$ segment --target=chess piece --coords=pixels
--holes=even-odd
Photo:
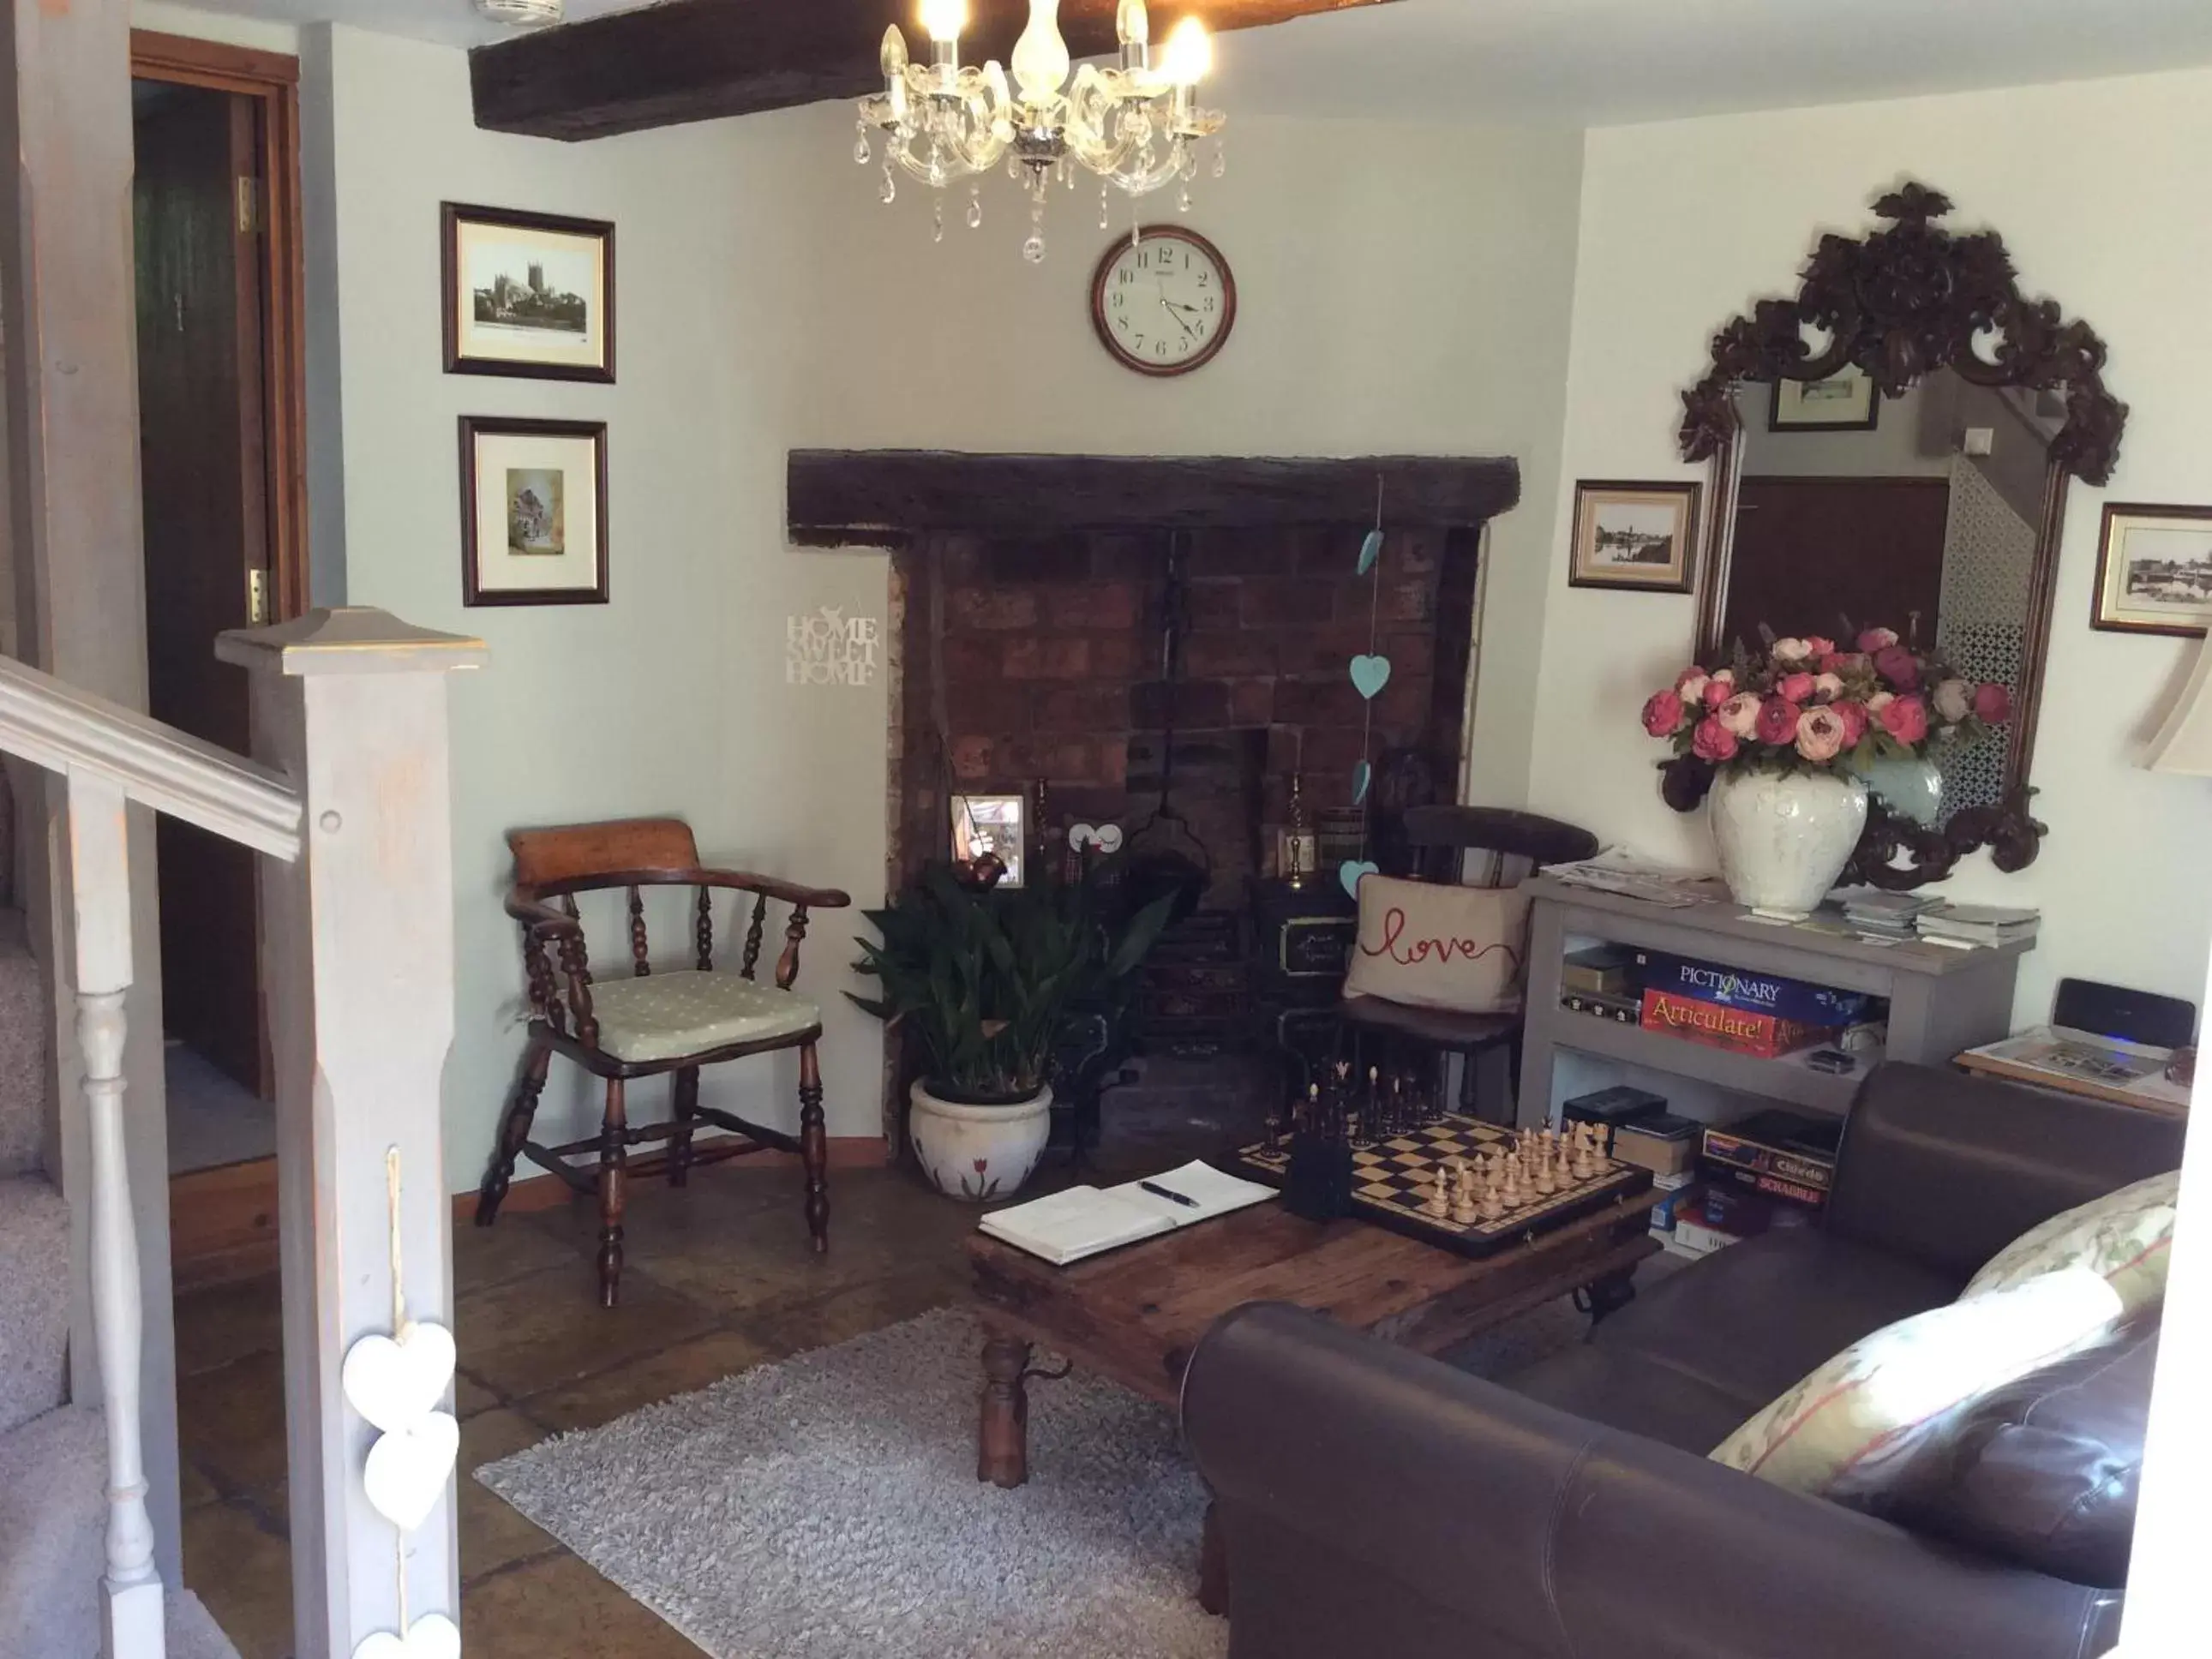
[[[1472,1225],[1480,1218],[1471,1175],[1463,1163],[1459,1165],[1459,1178],[1456,1182],[1450,1211],[1451,1220],[1462,1225]]]
[[[1493,1173],[1493,1177],[1486,1183],[1481,1192],[1478,1212],[1483,1219],[1493,1221],[1503,1217],[1506,1206],[1498,1182]]]
[[[1602,1170],[1591,1139],[1585,1138],[1578,1143],[1571,1164],[1572,1174],[1579,1180],[1590,1180],[1602,1173]]]
[[[1534,1190],[1540,1195],[1550,1195],[1559,1191],[1559,1184],[1557,1176],[1557,1166],[1547,1153],[1540,1158],[1533,1179]]]
[[[1442,1219],[1449,1216],[1450,1209],[1450,1189],[1453,1179],[1449,1166],[1437,1166],[1432,1172],[1431,1182],[1422,1206],[1424,1214],[1432,1218]]]

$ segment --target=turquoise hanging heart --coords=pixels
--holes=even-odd
[[[1352,804],[1356,806],[1363,805],[1366,798],[1371,779],[1371,772],[1369,762],[1363,760],[1356,763],[1352,775]]]
[[[1363,877],[1370,874],[1379,874],[1379,866],[1372,861],[1360,860],[1346,860],[1340,866],[1340,882],[1349,896],[1357,902],[1358,896],[1358,884]]]
[[[1389,682],[1391,673],[1391,664],[1386,657],[1379,655],[1357,655],[1350,662],[1350,675],[1352,681],[1364,699],[1371,700],[1377,696]]]
[[[1358,561],[1357,574],[1364,575],[1369,573],[1376,563],[1383,545],[1383,532],[1379,527],[1370,532],[1364,539]]]

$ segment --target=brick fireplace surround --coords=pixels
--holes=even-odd
[[[1160,738],[1171,714],[1177,738],[1170,795],[1212,859],[1208,907],[1241,906],[1248,875],[1272,872],[1274,830],[1287,821],[1291,774],[1303,769],[1310,809],[1350,807],[1352,767],[1366,752],[1378,769],[1395,750],[1419,756],[1440,798],[1450,799],[1457,781],[1480,526],[1518,499],[1513,462],[1392,458],[1322,461],[797,452],[791,456],[788,504],[792,539],[805,545],[890,544],[894,553],[893,883],[945,850],[949,793],[1048,790],[1048,833],[1077,819],[1139,828],[1158,804]],[[1180,557],[1183,586],[1177,672],[1163,672],[1163,612],[1171,550]],[[1349,659],[1370,648],[1391,659],[1392,677],[1370,713],[1348,678]],[[1378,477],[1387,532],[1378,583],[1355,573],[1360,541],[1374,520]]]

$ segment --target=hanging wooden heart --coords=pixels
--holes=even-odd
[[[1357,566],[1357,573],[1364,575],[1373,568],[1378,559],[1383,545],[1383,532],[1379,527],[1368,532],[1363,542]]]
[[[404,1533],[422,1525],[444,1492],[459,1453],[459,1427],[454,1417],[439,1410],[381,1437],[370,1449],[363,1470],[363,1491],[373,1509]]]
[[[456,1353],[453,1338],[445,1328],[434,1322],[410,1321],[401,1327],[395,1338],[373,1334],[356,1341],[347,1354],[342,1368],[342,1387],[347,1400],[362,1416],[380,1431],[390,1432],[410,1425],[437,1407],[454,1374]]]
[[[1356,763],[1352,776],[1352,804],[1356,806],[1364,803],[1371,781],[1371,769],[1369,763],[1363,759]]]
[[[1350,678],[1364,699],[1373,700],[1387,684],[1391,674],[1391,664],[1386,657],[1376,654],[1354,656],[1350,662]]]
[[[1340,866],[1340,883],[1348,895],[1357,902],[1358,896],[1358,884],[1363,877],[1370,874],[1379,874],[1379,866],[1372,861],[1360,860],[1346,860]]]
[[[432,1613],[415,1621],[404,1637],[380,1631],[368,1637],[355,1650],[353,1659],[459,1659],[462,1640],[457,1626],[443,1613]]]

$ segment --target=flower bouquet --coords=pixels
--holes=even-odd
[[[1929,756],[1938,745],[1971,739],[2010,718],[2009,694],[2002,684],[1975,683],[1956,673],[1940,653],[1908,647],[1892,629],[1875,628],[1859,634],[1851,650],[1819,636],[1774,638],[1756,655],[1741,651],[1729,668],[1691,667],[1645,702],[1641,720],[1648,734],[1671,741],[1675,753],[1663,766],[1668,802],[1685,812],[1706,801],[1724,878],[1738,900],[1761,914],[1796,918],[1809,914],[1842,872],[1865,827],[1869,781],[1895,811],[1932,823],[1940,788]]]

